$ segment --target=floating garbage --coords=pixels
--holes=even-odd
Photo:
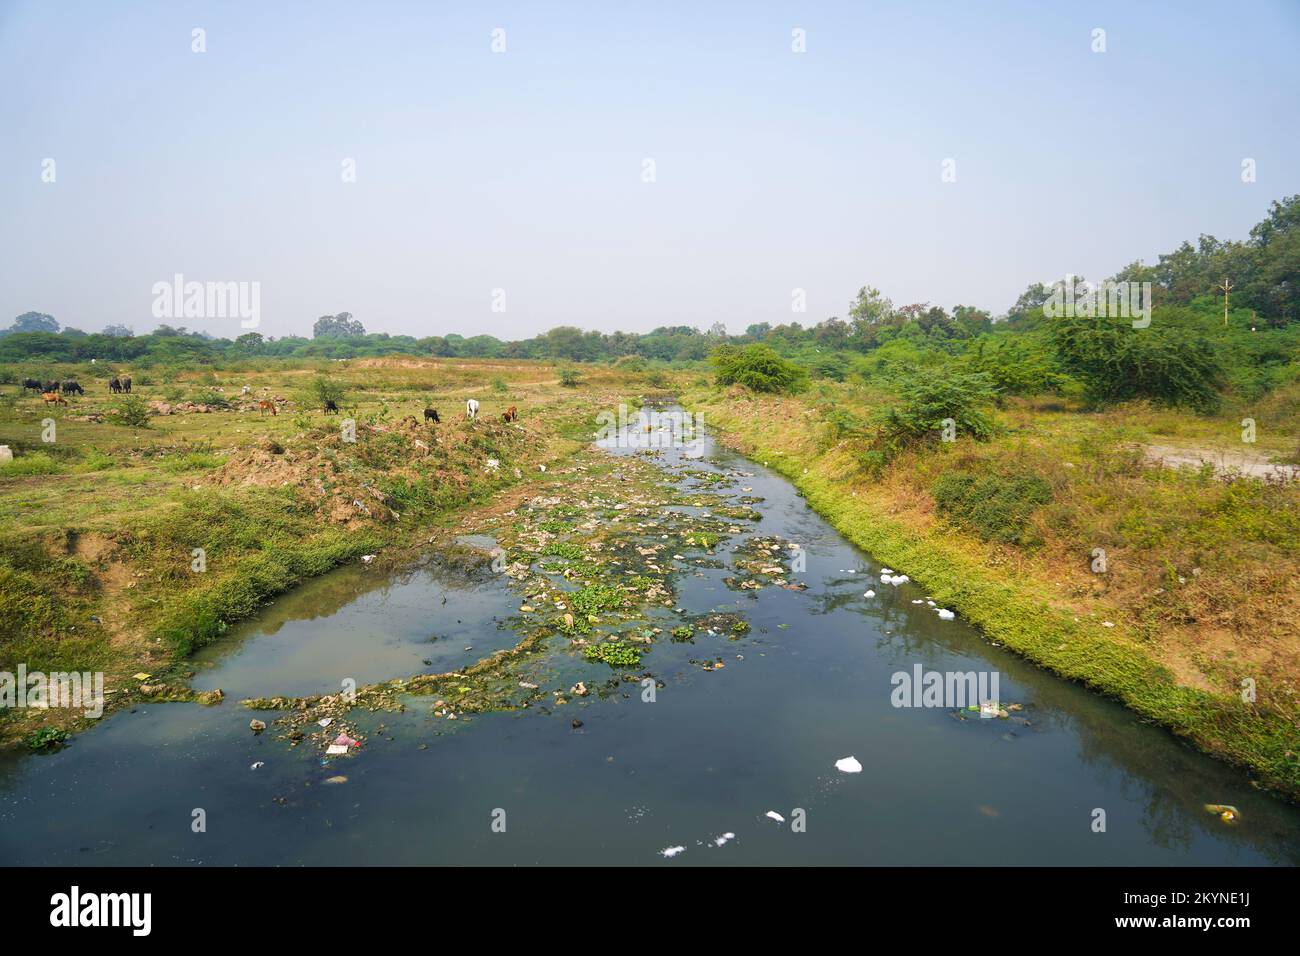
[[[939,618],[943,620],[952,620],[955,618],[955,614],[951,610],[939,608],[937,611]]]
[[[250,766],[250,770],[256,770],[264,766],[264,762],[259,761],[254,763]]]
[[[770,810],[766,812],[765,816],[779,823],[784,823],[784,817],[775,811]]]
[[[256,734],[259,734],[265,730],[267,726],[265,722],[257,719],[252,719],[249,724],[250,729]]]
[[[667,858],[671,858],[685,851],[685,846],[670,846],[661,851],[660,850],[660,855]]]
[[[1216,814],[1224,823],[1232,825],[1240,822],[1241,818],[1240,811],[1234,806],[1228,805],[1206,804],[1203,808],[1208,812]]]
[[[339,755],[348,753],[350,748],[360,746],[360,742],[344,733],[340,733],[326,751],[328,755]]]
[[[333,785],[342,784],[348,782],[348,777],[341,775],[329,777],[322,782],[327,785]]]
[[[365,563],[370,563],[378,556],[375,554],[362,555],[362,561]]]
[[[318,720],[318,725],[324,728],[329,726],[332,721],[332,717],[325,717]]]
[[[875,591],[870,589],[865,592],[863,596],[866,598],[873,598],[877,595]]]
[[[713,839],[714,844],[720,847],[724,845],[735,838],[734,832],[727,832]]]
[[[861,764],[853,755],[848,757],[835,761],[835,767],[842,772],[849,773],[860,773],[863,769]]]

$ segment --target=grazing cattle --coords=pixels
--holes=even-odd
[[[127,393],[131,392],[132,381],[130,377],[123,377],[121,380],[121,384],[123,392]]]
[[[337,414],[340,412],[336,401],[328,398],[324,403],[323,410],[325,414],[332,413]]]
[[[507,409],[505,416],[505,421],[518,421],[518,416],[517,407],[513,405]]]
[[[43,385],[39,380],[28,378],[23,381],[23,388],[39,392],[43,391]]]
[[[57,381],[49,381],[44,384],[43,389],[46,392],[58,392],[61,387],[61,383]]]
[[[121,383],[117,377],[112,377],[108,383],[111,393],[115,394],[120,393],[122,389]]]
[[[69,380],[62,383],[62,391],[66,394],[85,394],[84,390],[76,380]]]
[[[427,407],[424,411],[424,419],[426,422],[431,421],[435,423],[440,423],[440,417],[438,411],[432,408]]]
[[[65,399],[56,391],[47,391],[42,393],[42,397],[46,404],[67,404]]]
[[[479,402],[473,398],[466,401],[466,419],[476,419],[479,411]]]
[[[258,406],[259,410],[259,414],[264,414],[267,410],[274,416],[278,413],[274,401],[264,399],[259,401]]]

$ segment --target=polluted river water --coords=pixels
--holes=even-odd
[[[223,689],[222,704],[156,703],[113,714],[54,754],[0,761],[0,862],[13,865],[649,864],[1294,865],[1300,857],[1300,809],[1254,789],[1245,774],[1205,756],[1116,704],[1031,666],[932,604],[916,582],[899,581],[818,517],[784,478],[697,435],[647,452],[635,426],[603,441],[528,505],[475,525],[462,544],[495,555],[472,564],[436,553],[396,568],[379,561],[341,568],[282,597],[194,658],[196,690]],[[249,709],[242,698],[303,697],[336,696],[344,678],[358,685],[451,672],[432,695],[402,697],[400,710],[359,708],[287,736],[289,710]],[[547,639],[502,680],[521,695],[505,706],[457,705],[462,669],[543,631]],[[995,706],[900,706],[899,676],[929,673],[982,675]],[[587,610],[574,591],[585,573],[598,596],[634,577],[645,601],[573,620]],[[362,742],[338,757],[324,750],[340,727]],[[1204,805],[1235,805],[1240,821],[1227,825]],[[633,656],[590,659],[612,646]],[[630,635],[601,648],[605,634]],[[270,725],[254,735],[250,718]]]

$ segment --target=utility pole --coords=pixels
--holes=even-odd
[[[1222,291],[1225,297],[1224,306],[1224,326],[1228,327],[1229,292],[1234,286],[1230,279],[1226,277],[1220,285],[1216,287]]]

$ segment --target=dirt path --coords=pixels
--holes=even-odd
[[[1165,445],[1145,445],[1141,447],[1147,460],[1171,468],[1189,467],[1198,469],[1205,464],[1213,465],[1216,476],[1241,475],[1276,481],[1291,481],[1300,480],[1300,466],[1273,463],[1263,454],[1210,448],[1180,447]]]

